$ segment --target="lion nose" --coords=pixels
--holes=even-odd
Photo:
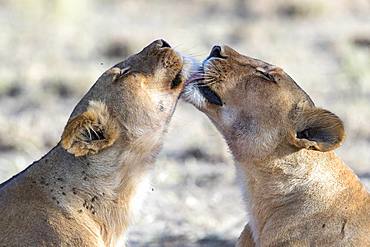
[[[209,58],[220,58],[224,59],[228,57],[223,55],[223,50],[221,46],[216,45],[216,46],[213,47],[208,57]]]

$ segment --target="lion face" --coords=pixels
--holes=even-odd
[[[183,88],[184,82],[183,69],[184,65],[183,58],[171,48],[169,44],[163,40],[157,40],[146,47],[140,52],[126,59],[104,73],[76,107],[64,131],[62,138],[62,144],[65,149],[77,156],[97,153],[102,149],[112,145],[119,138],[125,142],[131,142],[143,137],[147,138],[148,150],[157,145],[166,126],[172,115],[180,94]]]
[[[157,40],[150,44],[137,54],[130,57],[125,61],[117,66],[121,71],[112,84],[115,89],[109,90],[115,95],[113,105],[120,114],[119,115],[126,117],[125,121],[147,122],[150,128],[166,122],[172,114],[175,106],[184,84],[183,65],[183,59],[176,51],[172,49],[168,43],[162,40]]]
[[[273,153],[277,148],[285,145],[289,147],[314,149],[324,151],[330,150],[338,146],[342,141],[344,134],[342,122],[333,114],[325,110],[316,108],[310,98],[282,69],[262,61],[245,56],[240,54],[228,46],[215,46],[208,57],[201,65],[198,72],[191,76],[187,83],[183,94],[183,98],[194,105],[208,116],[224,136],[236,158],[240,160],[251,159],[261,159]]]

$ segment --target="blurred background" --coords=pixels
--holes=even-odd
[[[318,0],[179,0],[175,1],[111,0],[49,0],[31,1],[0,0],[0,182],[4,181],[38,159],[57,143],[71,111],[78,101],[103,72],[129,55],[137,52],[156,38],[163,38],[179,51],[189,54],[200,60],[205,58],[214,44],[228,44],[243,53],[283,67],[312,98],[318,106],[330,109],[344,120],[347,131],[347,141],[337,152],[367,185],[370,180],[370,0],[338,0],[334,1]],[[174,117],[162,152],[157,162],[153,180],[154,191],[149,192],[140,217],[128,235],[129,246],[233,246],[247,220],[231,157],[222,139],[208,120],[191,106],[180,102]]]

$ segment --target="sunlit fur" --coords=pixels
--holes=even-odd
[[[188,83],[185,89],[185,99],[207,115],[223,135],[230,148],[236,162],[238,177],[242,184],[249,220],[236,246],[370,246],[370,196],[357,177],[332,151],[342,144],[345,135],[343,124],[339,117],[327,110],[315,107],[311,99],[282,69],[259,60],[244,56],[229,47],[223,46],[221,52],[224,58],[212,58],[204,63],[204,72],[198,72],[197,76],[205,79]],[[222,106],[211,104],[199,94],[198,88],[202,83],[208,85],[210,89],[220,97],[223,102]]]
[[[82,114],[70,120],[63,133],[61,143],[62,147],[76,156],[83,156],[89,154],[94,154],[105,148],[109,147],[115,142],[119,135],[119,128],[116,121],[109,113],[105,104],[99,101],[90,101],[86,111]],[[103,140],[93,141],[89,141],[93,135],[99,135],[100,131],[104,136]]]
[[[60,143],[42,158],[23,172],[0,186],[0,245],[13,246],[123,246],[127,228],[139,210],[142,199],[149,190],[149,183],[154,161],[161,147],[163,137],[183,87],[183,81],[175,88],[171,88],[171,83],[178,73],[190,73],[182,70],[184,62],[182,57],[170,47],[162,48],[162,41],[158,40],[149,45],[139,53],[116,65],[104,73],[76,106],[64,130]]]

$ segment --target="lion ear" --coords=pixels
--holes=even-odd
[[[309,109],[304,109],[299,115],[297,119],[296,125],[296,129],[291,133],[290,143],[295,146],[299,148],[303,148],[315,150],[323,152],[330,151],[340,146],[345,138],[345,133],[343,123],[339,117],[327,110],[319,108],[314,107]]]
[[[117,123],[110,115],[105,104],[99,101],[90,101],[87,110],[79,115],[71,119],[67,124],[61,138],[61,146],[70,153],[76,156],[81,156],[98,153],[99,151],[112,145],[118,137],[119,133],[119,128]]]

